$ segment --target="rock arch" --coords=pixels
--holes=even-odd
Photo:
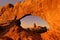
[[[46,20],[46,23],[47,21],[50,26],[50,30],[47,32],[43,34],[42,35],[43,40],[60,40],[60,27],[59,29],[60,25],[60,0],[26,0],[23,2],[19,2],[14,5],[14,7],[9,8],[8,6],[4,6],[4,7],[0,8],[0,15],[1,15],[0,18],[0,24],[7,23],[9,24],[10,21],[11,23],[12,19],[13,21],[16,16],[17,16],[16,20],[20,19],[22,17],[27,14],[30,14],[41,17],[42,19]],[[2,9],[3,8],[4,11],[1,11]],[[2,12],[3,14],[2,16],[1,14]],[[48,39],[47,37],[48,35]],[[27,4],[27,2],[28,2],[28,3]],[[5,18],[4,19],[4,17],[5,17]],[[53,35],[53,36],[52,37],[52,35]]]

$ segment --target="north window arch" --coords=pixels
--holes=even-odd
[[[49,26],[48,23],[44,20],[37,16],[32,15],[28,14],[28,15],[23,16],[21,20],[20,19],[21,23],[21,26],[24,28],[33,28],[34,24],[36,24],[36,26],[40,26],[44,27],[45,25],[49,30]]]

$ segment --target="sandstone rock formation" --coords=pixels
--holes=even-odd
[[[49,32],[48,30],[45,34],[44,32],[41,36],[42,38],[42,40],[60,40],[60,27],[59,29],[60,25],[60,0],[26,0],[23,2],[18,2],[14,5],[10,4],[6,4],[8,5],[2,7],[1,9],[0,7],[0,26],[5,26],[10,24],[10,22],[14,21],[14,20],[16,16],[16,20],[17,20],[23,17],[24,15],[29,14],[41,17],[42,19],[46,20],[46,21],[49,25],[50,27]],[[17,33],[15,34],[16,31],[14,32],[11,31],[11,28],[10,31],[7,33],[5,34],[13,38],[18,38],[17,37],[18,33],[17,35]],[[13,27],[12,30],[14,29]],[[15,26],[17,25],[13,25]],[[17,27],[15,27],[15,28],[16,28]],[[16,40],[17,40],[18,39],[16,39]],[[24,39],[23,38],[23,40],[24,40]],[[16,36],[16,37],[15,37],[15,36]]]

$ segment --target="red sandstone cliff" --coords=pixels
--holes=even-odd
[[[15,18],[16,17],[16,20],[20,19],[21,17],[23,17],[24,15],[26,15],[26,14],[30,14],[41,17],[42,19],[46,20],[46,22],[50,25],[50,28],[49,31],[46,32],[46,33],[41,34],[42,40],[60,40],[60,28],[59,27],[60,27],[60,0],[25,0],[24,2],[18,2],[16,4],[13,5],[12,4],[8,4],[0,8],[0,26],[6,26],[6,25],[9,25],[11,21],[12,22]],[[13,28],[10,29],[10,31],[8,32],[5,35],[7,35],[8,37],[13,38],[14,40],[16,39],[16,40],[19,40],[17,39],[18,38],[19,33],[16,33],[16,27],[18,26],[14,25]],[[25,34],[28,35],[28,34],[23,32],[20,34],[25,35]],[[14,33],[12,30],[15,29]],[[24,40],[24,39],[21,39]],[[20,37],[20,36],[19,36]],[[23,37],[22,37],[23,38]],[[31,38],[31,37],[30,38]],[[12,40],[12,39],[11,39]]]

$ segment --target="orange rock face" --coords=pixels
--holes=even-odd
[[[9,25],[11,21],[12,22],[15,18],[16,17],[16,20],[20,19],[21,17],[23,17],[24,15],[26,15],[26,14],[31,14],[32,15],[38,16],[47,21],[46,22],[50,25],[50,29],[46,33],[41,34],[41,38],[42,38],[42,40],[60,40],[60,28],[59,27],[60,27],[60,0],[25,0],[24,2],[18,2],[15,5],[9,4],[8,5],[4,6],[2,8],[0,8],[0,26],[6,26],[6,25]],[[10,38],[13,38],[15,40],[15,39],[18,40],[18,38],[17,37],[20,37],[20,36],[18,36],[19,35],[19,33],[18,34],[16,33],[16,29],[14,28],[15,29],[15,32],[12,32],[13,28],[11,28],[12,30],[11,30],[8,32],[5,35],[9,36]],[[21,33],[23,36],[21,36],[21,38],[23,38],[24,34],[28,35],[26,33],[23,32]],[[25,38],[26,40],[29,40]],[[23,35],[22,33],[24,33]],[[36,40],[38,40],[37,38]],[[16,25],[15,25],[16,28]],[[24,40],[24,39],[21,39]],[[32,40],[32,39],[29,39]],[[29,36],[31,38],[30,36]],[[12,40],[12,39],[11,39]],[[20,39],[19,39],[20,40]]]

